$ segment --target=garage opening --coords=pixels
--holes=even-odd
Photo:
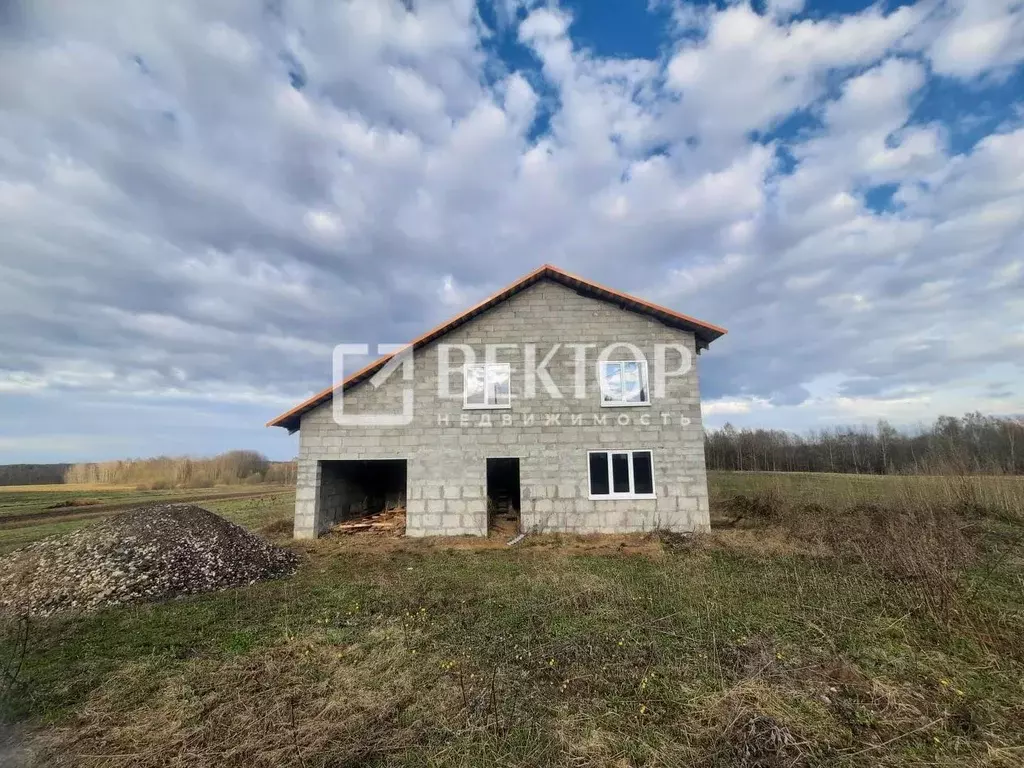
[[[403,459],[380,460],[321,460],[321,483],[319,493],[319,502],[323,527],[328,528],[336,526],[349,532],[374,528],[392,528],[400,524],[404,530],[407,487],[407,461]]]
[[[489,531],[497,535],[514,535],[519,532],[520,512],[520,481],[519,458],[487,458],[486,464],[488,522]]]

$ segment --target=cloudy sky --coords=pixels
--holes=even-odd
[[[0,462],[93,459],[253,447],[277,459],[292,456],[296,440],[262,423],[330,381],[330,352],[336,342],[405,340],[546,261],[730,329],[700,360],[706,422],[806,429],[887,418],[901,425],[977,409],[991,413],[1024,412],[1024,4],[1019,0],[922,0],[918,3],[792,0],[704,3],[664,0],[561,4],[513,0],[303,2],[299,1],[88,2],[0,1]]]

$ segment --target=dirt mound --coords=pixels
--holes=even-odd
[[[91,610],[107,606],[213,591],[292,574],[298,561],[293,552],[275,546],[201,507],[181,504],[158,504],[135,508],[104,521],[72,533],[35,542],[0,558],[0,611],[44,615],[64,610]]]

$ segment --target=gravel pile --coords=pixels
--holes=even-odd
[[[158,504],[135,508],[99,523],[65,535],[40,540],[0,558],[0,611],[44,615],[66,610],[94,610],[102,607],[219,590],[292,574],[298,562],[295,553],[273,545],[201,507],[182,504]]]

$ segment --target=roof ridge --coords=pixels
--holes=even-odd
[[[698,342],[698,349],[707,348],[712,341],[727,333],[726,329],[697,319],[668,308],[611,288],[568,272],[550,263],[545,263],[456,316],[436,326],[402,347],[401,352],[410,347],[414,350],[438,339],[479,314],[485,312],[541,279],[546,277],[575,289],[581,288],[594,294],[593,298],[617,303],[636,312],[650,315],[662,321],[678,323],[680,328],[694,332]],[[335,390],[340,388],[344,391],[372,375],[398,352],[394,352],[383,356],[348,377],[339,385],[332,385],[270,421],[265,426],[284,426],[294,432],[301,416],[331,398]]]

